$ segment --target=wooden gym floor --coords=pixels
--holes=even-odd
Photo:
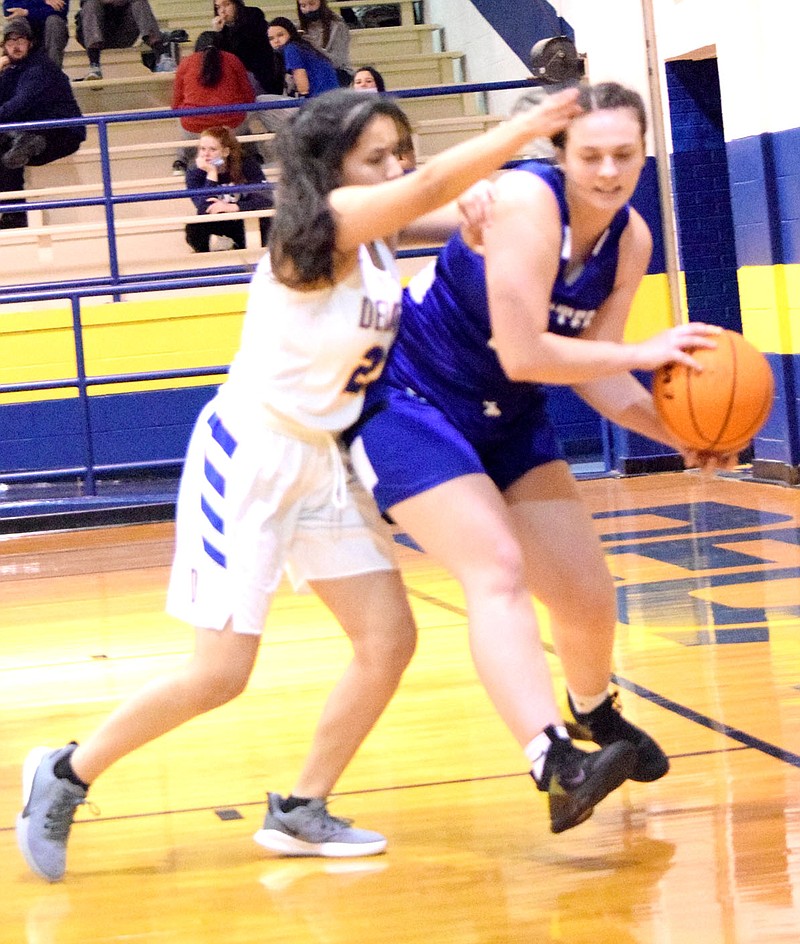
[[[344,638],[314,598],[282,591],[272,612],[252,684],[239,700],[182,728],[117,764],[97,783],[73,830],[66,881],[50,886],[28,872],[16,848],[13,825],[20,801],[19,767],[30,746],[82,738],[124,695],[187,657],[193,634],[161,613],[173,538],[170,523],[0,539],[0,941],[27,944],[133,942],[213,944],[474,944],[557,941],[572,944],[741,944],[800,941],[800,491],[728,477],[706,480],[689,473],[582,482],[620,591],[617,674],[627,714],[657,736],[672,758],[671,774],[654,785],[628,783],[599,806],[590,821],[560,837],[549,834],[544,798],[534,790],[519,751],[494,714],[474,675],[467,648],[463,599],[452,579],[413,549],[402,549],[404,572],[420,627],[420,648],[395,700],[340,783],[331,808],[389,836],[387,855],[350,861],[273,859],[250,840],[262,818],[265,789],[289,790],[324,697],[348,655]]]

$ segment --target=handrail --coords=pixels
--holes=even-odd
[[[179,464],[182,457],[156,459],[141,463],[97,464],[89,403],[89,390],[94,387],[150,380],[165,380],[220,376],[227,372],[225,364],[205,367],[93,376],[87,372],[83,339],[82,304],[87,299],[109,296],[116,300],[125,295],[248,284],[253,267],[244,264],[125,275],[120,271],[117,253],[117,224],[115,208],[124,204],[184,198],[216,191],[210,188],[134,193],[116,193],[112,179],[108,130],[115,124],[241,111],[245,112],[298,107],[299,101],[289,100],[185,109],[154,109],[131,112],[85,115],[81,118],[0,124],[0,130],[30,130],[77,126],[96,126],[99,140],[102,187],[98,196],[30,201],[25,204],[26,210],[95,206],[104,206],[106,231],[109,245],[109,275],[44,284],[22,284],[0,287],[0,305],[67,300],[70,306],[76,367],[75,376],[55,380],[0,384],[0,394],[72,389],[77,391],[83,452],[83,465],[53,469],[0,472],[0,479],[6,483],[77,476],[83,480],[83,495],[96,496],[98,473],[107,471],[152,469]],[[394,90],[390,94],[397,99],[415,98],[530,87],[535,81],[518,80],[506,82],[476,83]],[[404,249],[398,254],[402,259],[435,255],[436,249]],[[20,210],[20,203],[0,203],[0,212]],[[241,185],[243,191],[257,191],[272,184]],[[37,311],[29,313],[35,319]],[[247,214],[233,214],[238,218]]]
[[[26,203],[26,209],[37,210],[95,206],[104,206],[109,250],[109,269],[112,283],[121,283],[122,275],[120,271],[114,208],[117,204],[164,200],[192,196],[189,190],[115,195],[112,182],[108,130],[111,125],[144,121],[173,119],[188,116],[254,112],[298,108],[303,100],[288,99],[284,101],[260,102],[179,109],[149,109],[136,112],[88,114],[78,118],[0,124],[0,131],[50,129],[63,127],[96,126],[100,143],[100,159],[102,182],[102,194],[95,197],[82,197],[60,200],[31,201]],[[402,99],[524,88],[537,84],[536,80],[514,80],[488,83],[462,83],[439,86],[392,90],[391,97]],[[20,205],[0,201],[0,213],[19,211]],[[263,185],[243,185],[242,189],[259,190]],[[5,291],[0,286],[0,297],[5,297]]]

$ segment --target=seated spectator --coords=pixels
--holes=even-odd
[[[176,73],[173,91],[172,105],[174,109],[195,108],[207,105],[218,106],[230,104],[246,104],[255,101],[255,95],[244,65],[236,55],[219,49],[217,32],[203,32],[197,39],[194,53],[182,60]],[[241,133],[249,133],[246,111],[207,115],[182,116],[180,120],[183,136],[188,139],[197,139],[212,119],[217,125],[225,126]],[[189,164],[195,157],[196,149],[192,147],[180,148],[172,170],[177,173],[185,173]]]
[[[386,93],[385,82],[380,72],[372,66],[366,65],[358,68],[354,74],[353,83],[354,90],[358,91],[376,93]],[[405,173],[417,167],[417,160],[414,142],[410,133],[401,133],[397,153],[398,160]]]
[[[339,87],[338,77],[331,61],[300,33],[292,21],[284,17],[278,17],[269,22],[268,33],[269,42],[273,49],[282,59],[285,69],[288,95],[310,98]]]
[[[0,63],[0,124],[82,117],[73,93],[70,81],[62,70],[56,66],[44,50],[35,46],[31,26],[26,17],[10,19],[5,25]],[[85,127],[81,125],[32,131],[0,132],[0,191],[5,192],[24,190],[24,166],[40,166],[74,153],[86,137]],[[27,226],[26,212],[3,212],[0,228]]]
[[[68,41],[68,0],[4,0],[3,13],[8,18],[26,17],[31,27],[35,44],[43,48],[47,54],[60,69],[63,64],[64,50]]]
[[[372,66],[368,65],[364,65],[356,69],[353,79],[353,88],[356,90],[383,93],[386,89],[385,82],[380,72]]]
[[[327,55],[336,69],[340,86],[347,87],[351,84],[353,72],[350,56],[350,30],[342,17],[328,7],[327,0],[297,0],[297,12],[300,31],[304,33],[310,42]]]
[[[162,32],[147,0],[81,0],[81,6],[76,21],[76,39],[86,49],[89,62],[89,68],[85,80],[102,79],[101,50],[105,48],[128,48],[134,45],[140,35],[152,49],[156,59],[155,72],[175,72],[177,65],[164,41]]]
[[[256,95],[267,94],[281,95],[283,89],[284,77],[281,69],[277,66],[274,54],[268,40],[266,18],[260,8],[247,6],[240,0],[215,0],[214,10],[213,29],[219,33],[220,49],[234,54],[242,61],[248,73]]]
[[[186,224],[186,240],[195,252],[206,252],[219,249],[245,248],[245,221],[225,219],[226,214],[239,211],[271,208],[273,204],[271,191],[265,182],[260,164],[254,159],[243,155],[241,145],[229,128],[222,126],[215,126],[206,129],[200,136],[195,166],[186,171],[186,184],[189,189],[196,189],[225,187],[227,192],[208,196],[200,194],[191,198],[205,222]],[[236,185],[260,183],[265,183],[264,191],[236,193]],[[259,219],[262,245],[266,245],[270,222],[270,218]]]

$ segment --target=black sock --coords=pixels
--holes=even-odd
[[[302,806],[306,806],[311,803],[313,798],[297,797],[291,794],[288,798],[282,798],[280,805],[283,813],[288,813],[297,808]]]
[[[100,68],[100,55],[101,51],[97,48],[89,48],[87,52],[90,67],[96,68]]]
[[[70,756],[66,756],[59,759],[54,766],[54,773],[57,778],[61,779],[65,779],[74,784],[88,790],[90,785],[80,779],[74,771],[71,765]]]
[[[158,41],[151,44],[152,51],[155,55],[157,60],[163,55],[167,54],[167,48],[162,41]]]

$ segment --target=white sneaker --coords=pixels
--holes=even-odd
[[[172,73],[177,71],[177,64],[175,60],[171,55],[164,53],[159,57],[154,70],[157,73]]]
[[[227,236],[215,234],[211,234],[209,241],[209,251],[225,251],[235,248],[236,245],[233,239]]]

